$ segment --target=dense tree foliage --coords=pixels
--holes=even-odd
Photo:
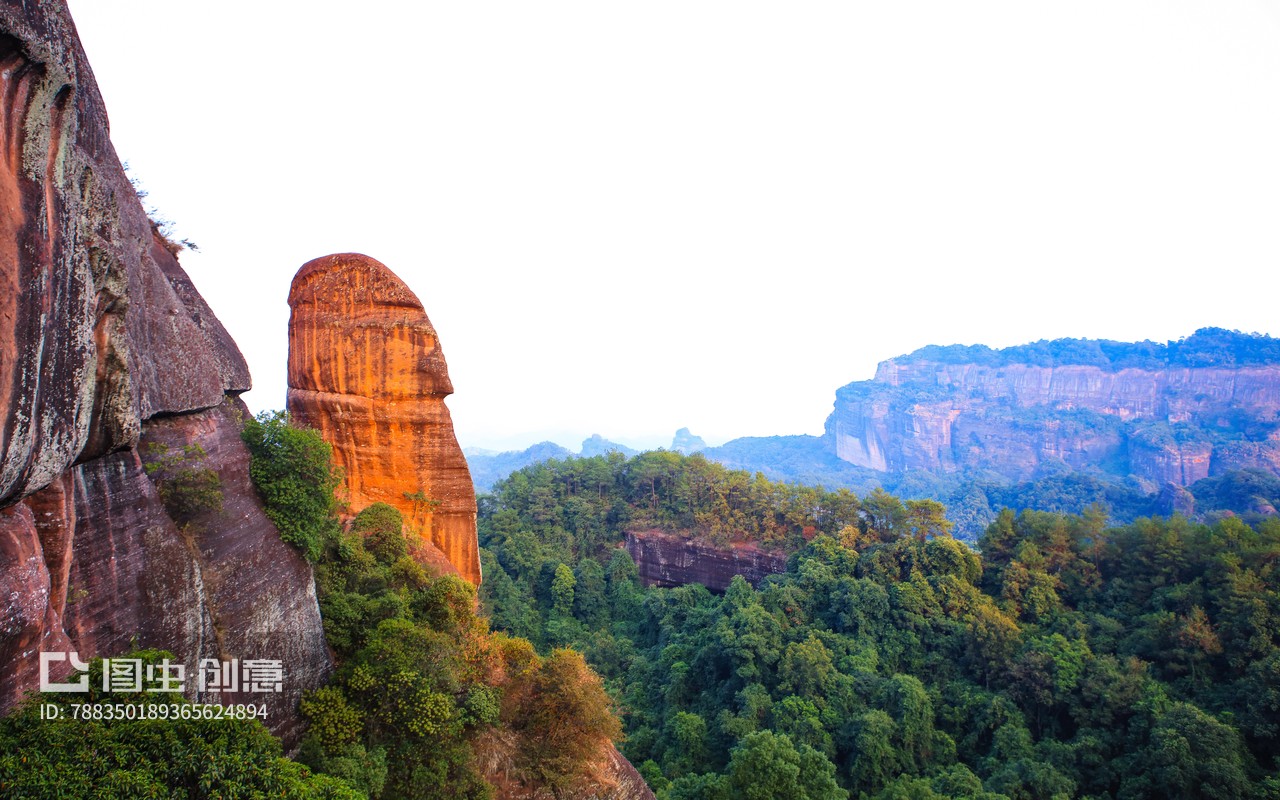
[[[1107,340],[1070,339],[1046,340],[996,350],[982,345],[927,346],[899,360],[926,360],[947,363],[967,363],[995,366],[1022,364],[1049,367],[1064,365],[1089,365],[1114,370],[1129,368],[1158,369],[1170,367],[1232,367],[1280,363],[1280,340],[1258,333],[1245,333],[1218,328],[1202,328],[1189,336],[1162,344],[1149,341],[1132,343]]]
[[[259,721],[248,719],[113,719],[73,718],[71,704],[102,703],[117,708],[137,706],[137,717],[146,717],[145,706],[186,702],[179,696],[144,692],[102,692],[102,659],[90,662],[90,694],[44,694],[38,703],[55,706],[61,715],[56,719],[42,719],[36,702],[28,703],[0,721],[0,797],[37,800],[92,797],[108,800],[154,797],[175,800],[264,797],[290,798],[294,800],[359,800],[360,794],[334,778],[312,775],[307,768],[282,757],[280,744]],[[174,656],[161,651],[140,651],[128,656],[154,666]]]
[[[810,797],[921,798],[1260,798],[1277,796],[1280,744],[1280,577],[1280,521],[1249,526],[1230,516],[1209,525],[1151,517],[1114,529],[1097,506],[1080,515],[1001,512],[983,535],[979,552],[951,538],[938,503],[906,502],[879,490],[862,497],[789,487],[721,469],[699,458],[663,453],[550,462],[515,473],[482,502],[481,530],[486,579],[480,596],[497,627],[532,638],[545,651],[570,645],[583,651],[625,711],[626,753],[663,798]],[[699,585],[646,590],[621,542],[623,530],[654,524],[721,541],[768,541],[791,552],[787,571],[754,588],[739,578],[719,597]]]
[[[266,513],[279,530],[283,540],[298,547],[310,561],[315,561],[325,540],[336,535],[335,500],[334,491],[341,481],[331,463],[331,446],[312,431],[289,424],[288,416],[282,412],[264,412],[245,421],[242,437],[251,454],[250,476],[263,499]]]
[[[316,432],[295,427],[280,415],[263,415],[247,424],[245,436],[253,454],[252,475],[270,513],[287,521],[291,537],[315,560],[317,588],[326,637],[337,658],[337,671],[330,684],[304,697],[301,710],[312,724],[298,758],[316,771],[339,777],[370,798],[486,798],[494,791],[478,771],[481,758],[502,763],[510,780],[523,788],[558,791],[591,781],[602,751],[621,731],[601,682],[575,651],[554,652],[543,659],[527,641],[489,632],[487,621],[477,616],[475,588],[455,575],[434,576],[424,569],[418,538],[406,535],[402,513],[385,503],[360,510],[345,531],[338,525],[332,495],[335,482],[329,450]],[[575,575],[566,569],[553,589],[565,614],[575,604]]]

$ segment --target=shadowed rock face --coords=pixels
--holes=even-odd
[[[37,686],[39,650],[76,650],[82,658],[118,655],[137,646],[171,650],[192,676],[200,658],[281,660],[286,672],[283,695],[253,698],[272,707],[267,723],[291,745],[301,730],[295,707],[300,691],[320,685],[329,668],[310,569],[296,551],[281,542],[247,479],[248,453],[239,437],[237,394],[250,388],[248,369],[237,348],[151,225],[109,142],[106,112],[63,0],[0,0],[0,389],[0,713]],[[224,494],[223,511],[176,524],[143,467],[139,441],[199,445],[208,453],[202,465],[218,474]]]
[[[625,533],[625,546],[635,562],[640,576],[646,585],[668,587],[699,583],[716,592],[726,591],[735,576],[740,575],[753,585],[757,585],[770,575],[785,572],[786,556],[781,553],[767,551],[753,545],[735,545],[719,547],[700,541],[654,531],[629,532]]]
[[[394,273],[372,258],[357,254],[336,254],[306,263],[295,276],[290,293],[288,410],[295,421],[314,428],[333,446],[335,461],[343,468],[351,513],[380,501],[397,507],[425,542],[439,550],[458,574],[475,584],[480,583],[475,495],[466,461],[455,437],[444,398],[453,391],[435,330],[418,299]]]

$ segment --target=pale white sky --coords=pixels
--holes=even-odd
[[[388,264],[417,292],[440,334],[457,393],[449,401],[462,444],[505,449],[551,438],[574,449],[593,431],[631,445],[666,445],[682,425],[714,444],[736,436],[819,433],[838,385],[872,376],[877,362],[931,343],[1008,345],[1063,336],[1164,341],[1208,325],[1280,334],[1280,1],[918,2],[495,1],[351,2],[69,0],[111,116],[113,141],[158,208],[203,249],[182,262],[249,359],[256,388],[245,398],[255,410],[284,406],[288,285],[301,263],[330,252],[361,251]]]

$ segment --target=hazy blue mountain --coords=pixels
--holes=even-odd
[[[518,451],[493,452],[477,448],[465,448],[464,452],[477,492],[487,492],[498,480],[523,467],[554,458],[560,459],[569,457],[573,455],[569,450],[553,442],[546,441],[535,444],[524,450]]]
[[[583,441],[579,455],[585,457],[607,454],[609,452],[618,452],[628,457],[638,454],[639,451],[604,438],[599,434],[594,434]]]
[[[706,449],[706,442],[700,437],[691,433],[689,428],[683,427],[676,432],[673,438],[671,449],[684,454],[688,454]]]

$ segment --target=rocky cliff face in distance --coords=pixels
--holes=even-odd
[[[40,650],[76,650],[81,658],[119,655],[137,646],[170,650],[187,669],[192,691],[200,660],[268,659],[282,662],[284,692],[231,697],[269,705],[268,725],[291,745],[301,731],[296,708],[301,691],[320,686],[330,667],[309,567],[265,518],[247,478],[248,454],[239,438],[237,395],[251,386],[244,359],[149,221],[109,142],[106,112],[63,0],[0,0],[0,78],[3,82],[0,160],[0,712],[38,686]],[[184,515],[167,506],[145,463],[166,447],[181,453],[215,482],[218,501]]]
[[[636,564],[641,579],[649,586],[674,587],[698,582],[716,593],[725,591],[735,576],[740,575],[753,585],[757,585],[770,575],[785,572],[787,559],[784,553],[766,550],[751,544],[714,545],[698,539],[686,538],[657,531],[628,531],[625,537],[625,547]]]
[[[468,466],[458,445],[444,400],[453,390],[437,335],[418,298],[391,270],[374,259],[359,254],[335,254],[310,261],[297,272],[290,290],[289,359],[287,408],[293,419],[316,430],[333,446],[335,463],[344,470],[346,499],[353,514],[378,501],[400,508],[408,525],[438,554],[436,566],[453,570],[476,585],[481,581],[476,525],[476,501]]]
[[[838,390],[835,408],[826,425],[825,445],[847,463],[887,473],[985,471],[1013,480],[1027,480],[1047,470],[1094,469],[1164,485],[1186,486],[1211,475],[1249,467],[1280,473],[1280,341],[1264,337],[1207,328],[1186,339],[1166,344],[1060,340],[997,351],[982,347],[933,347],[881,363],[874,379],[850,384]]]

